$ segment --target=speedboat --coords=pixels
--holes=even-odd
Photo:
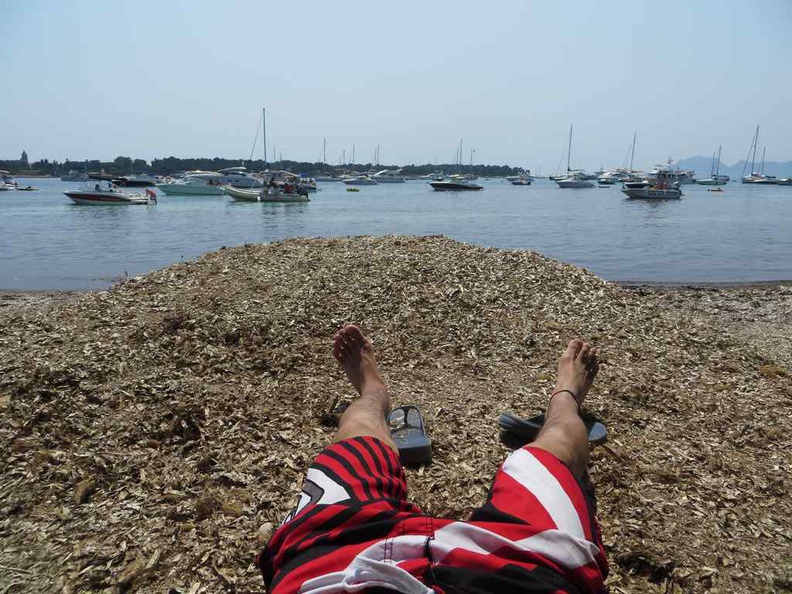
[[[281,203],[310,202],[307,191],[295,186],[285,186],[287,187],[273,186],[265,187],[258,189],[248,189],[236,188],[232,186],[223,186],[222,189],[225,194],[231,197],[234,201],[243,202],[264,202]]]
[[[517,175],[507,176],[505,179],[514,185],[530,185],[534,180],[529,170],[521,170]]]
[[[526,186],[531,185],[532,181],[530,177],[524,174],[523,175],[513,176],[509,180],[512,185],[522,186]]]
[[[0,184],[5,184],[7,190],[13,189],[17,186],[17,182],[10,173],[10,171],[0,170]]]
[[[220,170],[216,172],[199,170],[186,172],[183,178],[169,181],[156,186],[166,194],[173,195],[222,195],[222,186],[231,186],[239,188],[246,188],[263,187],[264,183],[259,179],[248,173],[244,167],[233,167]]]
[[[777,181],[777,185],[782,186],[792,186],[792,178],[778,178]]]
[[[377,182],[380,183],[405,183],[405,177],[401,175],[401,169],[394,170],[383,170],[376,173],[371,177]]]
[[[436,191],[473,191],[482,190],[484,186],[474,183],[463,176],[452,176],[444,180],[429,182],[429,185]]]
[[[103,184],[97,184],[93,187],[88,186],[80,189],[64,192],[64,194],[77,204],[94,204],[107,205],[130,204],[156,204],[156,194],[150,190],[146,190],[145,194],[128,192],[120,189],[111,183],[105,183]]]

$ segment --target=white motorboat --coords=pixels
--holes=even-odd
[[[231,197],[234,201],[243,202],[260,202],[283,203],[306,202],[310,201],[307,191],[300,191],[298,187],[293,187],[287,191],[287,188],[274,186],[264,187],[260,189],[248,189],[236,188],[232,186],[223,186],[222,189],[225,194]]]
[[[67,174],[60,177],[61,181],[78,182],[85,182],[90,179],[87,173],[72,169]]]
[[[401,175],[401,169],[397,169],[395,170],[383,170],[376,173],[371,177],[378,183],[405,183],[405,177]]]
[[[361,175],[359,176],[349,177],[342,180],[346,185],[360,186],[363,185],[377,185],[378,181],[367,175]]]
[[[10,173],[9,171],[4,170],[0,170],[0,184],[3,184],[8,187],[4,188],[7,190],[13,189],[17,186],[17,182]]]
[[[111,183],[101,183],[92,187],[87,186],[80,189],[64,192],[75,204],[113,205],[142,204],[156,204],[156,194],[150,190],[146,190],[146,194],[128,192],[120,189]]]
[[[222,186],[231,186],[239,188],[248,188],[263,187],[264,183],[259,179],[248,173],[244,167],[231,167],[214,172],[208,171],[192,171],[186,172],[183,178],[157,184],[157,188],[169,195],[222,195]]]
[[[513,185],[523,186],[530,185],[534,180],[529,170],[521,170],[518,175],[508,176],[505,179]]]
[[[777,185],[782,186],[792,186],[792,177],[788,177],[790,178],[778,178],[777,181]]]
[[[16,189],[16,186],[11,185],[3,182],[0,182],[0,191],[8,191]]]
[[[521,186],[528,186],[532,184],[532,179],[529,175],[523,174],[516,176],[512,176],[508,179],[512,185]]]

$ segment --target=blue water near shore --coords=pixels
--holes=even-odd
[[[181,197],[160,195],[159,204],[148,206],[82,206],[73,204],[62,192],[81,185],[52,179],[19,179],[20,185],[39,187],[37,192],[0,192],[0,290],[78,290],[104,288],[127,275],[134,276],[220,248],[294,237],[403,234],[408,235],[441,234],[478,245],[532,250],[588,269],[608,280],[695,283],[724,283],[792,279],[792,187],[729,184],[723,193],[712,193],[702,186],[685,186],[682,200],[654,202],[626,199],[617,187],[562,191],[553,183],[541,179],[528,187],[513,186],[502,180],[483,181],[484,191],[465,193],[439,193],[420,181],[364,187],[357,193],[348,193],[343,183],[324,183],[306,204],[234,203],[227,197]]]

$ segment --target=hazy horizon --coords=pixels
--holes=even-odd
[[[24,149],[31,159],[111,160],[120,155],[136,158],[199,157],[249,158],[262,107],[267,107],[267,150],[294,161],[322,161],[322,139],[327,138],[327,163],[336,164],[344,150],[349,162],[354,142],[356,162],[372,162],[378,145],[382,164],[452,163],[461,137],[464,163],[478,163],[520,165],[545,174],[556,172],[573,123],[572,167],[620,167],[637,132],[635,167],[645,169],[665,160],[709,155],[722,144],[724,164],[744,160],[757,124],[762,126],[759,151],[766,145],[768,161],[792,161],[792,123],[788,115],[792,86],[784,72],[792,51],[789,33],[792,5],[784,0],[704,0],[691,7],[679,0],[663,3],[615,1],[605,6],[584,2],[534,6],[515,0],[490,5],[408,1],[391,10],[361,2],[304,5],[299,9],[248,2],[120,2],[100,6],[83,0],[62,4],[44,0],[10,1],[4,9],[5,34],[0,43],[0,62],[8,90],[0,96],[0,159],[16,159]],[[261,158],[260,140],[253,158]]]

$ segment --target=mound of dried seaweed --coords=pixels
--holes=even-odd
[[[570,337],[581,336],[598,345],[605,361],[587,405],[609,428],[610,444],[595,450],[591,476],[598,485],[601,521],[612,568],[613,592],[769,591],[791,587],[792,509],[789,498],[792,389],[786,366],[764,358],[742,338],[683,310],[668,296],[622,289],[580,269],[532,253],[479,248],[442,237],[306,239],[228,249],[128,281],[107,292],[85,294],[45,312],[23,310],[0,317],[0,438],[6,451],[0,476],[0,591],[96,591],[209,592],[261,590],[261,581],[251,558],[293,504],[306,467],[333,432],[320,422],[337,400],[350,400],[353,394],[330,356],[331,334],[345,322],[356,322],[372,337],[396,403],[416,403],[423,409],[435,448],[434,464],[407,473],[413,499],[430,513],[463,516],[483,500],[495,470],[508,450],[498,442],[497,413],[507,410],[526,415],[541,409],[552,382],[556,358]]]

